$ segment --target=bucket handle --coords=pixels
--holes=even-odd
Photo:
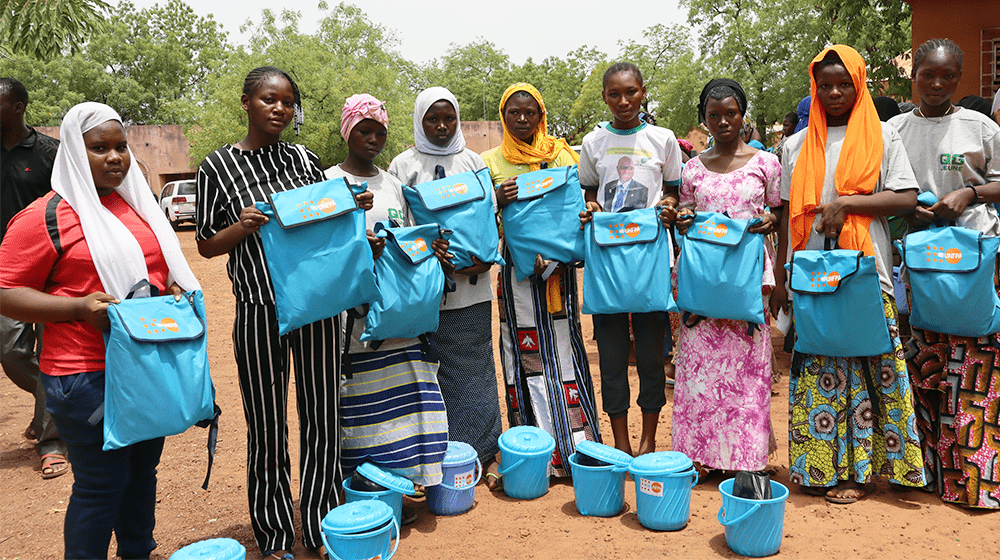
[[[630,468],[630,465],[617,465],[612,468],[612,472],[614,473],[618,473],[629,472]]]
[[[467,487],[459,488],[447,484],[443,481],[438,485],[446,489],[457,491],[462,491],[475,486],[479,483],[483,473],[482,465],[480,460],[477,456],[476,463],[476,467],[478,471],[478,475],[473,483]]]
[[[761,506],[758,502],[752,505],[750,509],[735,519],[729,520],[724,520],[724,506],[720,507],[718,514],[718,522],[724,526],[730,526],[741,522],[756,512]]]
[[[394,547],[385,560],[391,560],[397,551],[401,539],[400,530],[400,526],[394,515],[391,518],[393,530],[394,528],[396,534]],[[321,539],[326,550],[328,557],[333,560],[343,560],[334,551],[327,540],[325,532],[321,531],[320,533]]]
[[[698,484],[700,477],[698,471],[693,467],[687,471],[683,471],[679,472],[665,474],[666,477],[684,477],[694,475],[692,484],[692,488]]]
[[[510,465],[506,469],[500,468],[498,470],[498,474],[502,475],[506,474],[519,466],[526,460],[522,457]]]

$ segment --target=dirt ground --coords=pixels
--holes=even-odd
[[[635,514],[635,485],[626,482],[626,513],[610,518],[586,518],[576,512],[572,482],[555,478],[547,495],[535,500],[519,501],[477,486],[475,507],[464,515],[436,518],[421,501],[416,502],[420,517],[414,524],[404,527],[397,557],[407,559],[494,558],[736,558],[726,544],[723,528],[715,518],[722,501],[717,487],[722,477],[714,476],[693,489],[689,525],[677,532],[654,532],[641,527]],[[216,459],[208,491],[200,489],[206,466],[205,431],[197,428],[167,439],[159,473],[156,537],[159,544],[152,557],[165,559],[184,545],[210,538],[227,537],[239,540],[248,550],[247,559],[259,558],[248,518],[245,466],[245,428],[231,347],[231,332],[234,303],[223,257],[208,261],[197,255],[191,227],[178,233],[185,251],[204,287],[209,319],[209,349],[218,402],[223,409]],[[853,505],[839,506],[792,490],[786,506],[783,543],[778,558],[860,558],[883,559],[1000,558],[1000,512],[973,511],[942,503],[936,496],[918,491],[896,493],[880,480],[876,493]],[[0,381],[0,470],[0,559],[48,559],[61,557],[63,520],[73,481],[73,474],[42,481],[33,446],[21,436],[32,415],[32,398],[4,377]],[[778,394],[772,398],[772,420],[780,447],[769,463],[779,471],[774,480],[787,484],[787,376]],[[657,450],[670,450],[670,399],[662,415]],[[593,374],[598,375],[596,342],[588,341],[587,349]],[[289,410],[291,441],[297,442],[298,434],[294,403]],[[630,423],[638,447],[639,411],[632,407]],[[313,557],[299,542],[293,551],[299,559]],[[610,424],[602,417],[600,430],[610,439]],[[585,334],[590,338],[590,319],[583,318]],[[790,357],[778,352],[785,372]],[[631,380],[634,395],[638,384],[633,371]],[[297,464],[297,448],[292,447],[293,464]]]

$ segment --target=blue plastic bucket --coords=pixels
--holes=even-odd
[[[682,529],[689,521],[691,489],[697,484],[698,474],[691,461],[683,452],[665,451],[642,455],[634,460],[630,468],[636,489],[636,508],[639,521],[646,528],[659,531],[673,531]]]
[[[517,499],[534,499],[542,496],[548,491],[549,475],[549,465],[555,446],[555,441],[550,434],[539,428],[530,426],[518,426],[508,430],[501,435],[498,441],[501,452],[501,460],[498,472],[503,478],[503,490],[509,497]]]
[[[625,476],[630,467],[617,465],[597,466],[582,465],[578,461],[578,451],[569,457],[571,468],[576,507],[579,513],[584,516],[611,517],[621,512],[624,506],[624,490]]]
[[[394,556],[399,544],[399,525],[394,516],[391,508],[385,503],[375,500],[365,500],[340,506],[327,513],[321,524],[321,538],[328,554],[332,560],[368,560],[372,559],[389,560]],[[390,553],[390,544],[394,538],[395,543]]]
[[[473,507],[475,496],[475,487],[482,475],[482,466],[475,450],[472,446],[462,442],[450,441],[442,463],[443,478],[441,484],[433,486],[426,487],[427,505],[431,512],[437,515],[456,515],[464,513]]]
[[[229,538],[215,538],[192,543],[178,550],[170,556],[170,560],[244,560],[246,556],[246,548],[236,540]]]
[[[369,480],[383,486],[387,490],[374,492],[356,490],[350,487],[350,478],[345,479],[342,484],[344,489],[347,503],[351,503],[366,500],[377,500],[385,503],[391,507],[397,524],[402,525],[402,499],[404,494],[413,496],[414,486],[412,482],[405,478],[383,470],[372,463],[367,462],[358,467],[357,472]]]
[[[724,526],[726,543],[733,552],[747,557],[760,557],[773,555],[779,551],[782,541],[785,504],[789,491],[785,486],[772,480],[770,481],[772,498],[767,500],[752,500],[732,495],[734,479],[729,479],[718,484],[723,502],[718,514],[718,521]]]

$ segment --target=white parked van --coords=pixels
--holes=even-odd
[[[194,180],[181,180],[165,183],[159,198],[160,206],[168,220],[175,229],[182,222],[195,223],[196,184]]]

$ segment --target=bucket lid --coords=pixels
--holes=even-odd
[[[478,454],[472,446],[466,443],[457,441],[448,441],[448,446],[442,462],[443,466],[450,466],[461,465],[470,463],[474,463],[478,456]]]
[[[351,502],[337,507],[327,513],[321,524],[321,529],[324,533],[345,534],[359,533],[383,526],[392,519],[394,515],[393,508],[384,502],[377,500],[362,500],[355,502]]]
[[[499,443],[502,449],[523,454],[532,455],[550,452],[554,449],[555,441],[552,436],[542,429],[532,426],[518,426],[509,429],[500,436]]]
[[[213,538],[193,543],[182,548],[171,555],[169,560],[244,560],[246,553],[245,547],[235,540],[230,538]]]
[[[634,459],[631,464],[630,470],[633,474],[644,475],[654,475],[671,473],[685,471],[689,469],[693,466],[693,462],[687,455],[682,452],[674,451],[662,451],[642,455]]]
[[[587,440],[576,444],[576,452],[613,465],[627,467],[632,464],[633,457],[627,453],[610,446]]]
[[[369,462],[366,462],[357,468],[357,472],[366,478],[388,489],[403,494],[412,496],[415,492],[415,490],[413,482],[405,478],[386,471]]]

